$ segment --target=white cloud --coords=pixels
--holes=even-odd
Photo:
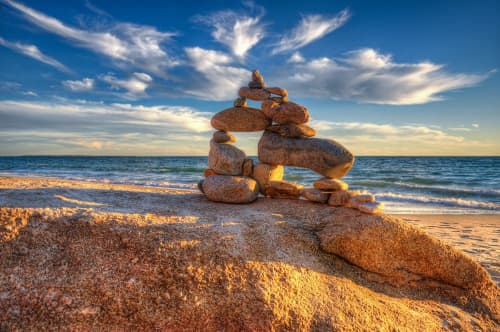
[[[297,51],[298,52],[294,52],[291,57],[286,61],[289,63],[301,63],[305,62],[305,58]]]
[[[477,128],[481,127],[480,126],[479,124],[475,123],[474,124],[473,122],[472,127]]]
[[[23,91],[23,95],[35,97],[39,96],[38,95],[36,92],[29,90],[24,92]]]
[[[37,60],[41,62],[51,66],[63,72],[68,73],[72,71],[68,68],[60,62],[55,59],[44,54],[39,50],[37,46],[33,45],[16,42],[11,42],[4,39],[0,37],[0,44],[16,52],[20,53]]]
[[[301,48],[310,43],[321,38],[344,25],[350,17],[350,13],[348,10],[344,10],[334,16],[314,15],[307,15],[302,18],[298,26],[297,26],[288,34],[282,37],[273,50],[271,54],[276,54]]]
[[[111,85],[112,89],[125,89],[127,92],[125,97],[132,98],[140,97],[145,95],[145,92],[153,80],[151,76],[147,74],[143,73],[134,73],[131,77],[127,79],[119,79],[114,76],[110,74],[101,76],[100,79],[105,82]]]
[[[436,129],[434,125],[414,124],[385,124],[366,122],[337,122],[322,120],[313,120],[310,125],[318,131],[318,136],[332,138],[342,144],[356,155],[473,155],[494,155],[498,154],[499,143],[486,140],[478,141],[442,130]]]
[[[85,91],[89,91],[93,90],[94,86],[94,79],[88,78],[84,78],[81,80],[67,80],[62,82],[63,86],[68,89],[72,91],[78,92]]]
[[[265,27],[261,20],[262,15],[252,17],[240,14],[233,11],[228,10],[214,13],[208,16],[196,16],[194,20],[204,23],[213,27],[212,36],[215,40],[228,47],[233,54],[239,58],[244,58],[247,52],[261,40],[265,35]]]
[[[178,60],[172,58],[160,44],[170,39],[175,34],[168,32],[161,32],[150,26],[138,25],[127,23],[117,23],[103,31],[89,31],[75,28],[65,24],[57,19],[44,14],[20,3],[10,0],[3,0],[8,4],[22,13],[29,21],[45,30],[65,38],[74,42],[79,46],[87,48],[93,51],[104,55],[119,63],[125,63],[141,69],[150,71],[158,75],[165,76],[165,69],[179,64]]]
[[[164,133],[166,129],[171,132],[186,133],[200,133],[210,131],[209,114],[201,112],[189,107],[177,106],[150,106],[123,104],[82,103],[68,102],[58,102],[52,103],[42,102],[38,103],[21,101],[2,100],[0,104],[0,113],[5,121],[0,124],[0,129],[5,130],[16,128],[29,129],[38,129],[43,128],[55,130],[66,130],[74,132],[85,132],[89,130],[101,132],[137,132]]]
[[[243,68],[231,66],[233,59],[228,55],[222,52],[211,50],[206,50],[199,47],[185,48],[184,49],[195,70],[203,76],[204,80],[201,81],[193,80],[194,85],[187,89],[187,93],[204,99],[217,101],[235,99],[237,95],[239,87],[246,84],[251,78],[251,72]]]
[[[298,94],[317,97],[326,97],[336,99],[350,100],[369,103],[401,105],[418,104],[442,100],[441,93],[476,85],[488,77],[488,75],[466,74],[455,74],[446,72],[441,65],[434,64],[430,62],[410,63],[395,63],[391,56],[382,54],[372,49],[361,49],[348,53],[346,57],[340,59],[326,58],[320,58],[299,64],[295,64],[292,76],[281,78],[289,83],[289,90]]]

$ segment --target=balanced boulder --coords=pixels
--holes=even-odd
[[[306,198],[307,200],[320,203],[325,203],[328,201],[330,194],[328,193],[315,188],[305,188],[301,190],[301,192],[302,196]]]
[[[208,161],[210,169],[214,170],[217,174],[236,175],[241,175],[243,170],[243,164],[246,158],[245,152],[232,145],[223,143],[216,143],[213,139],[210,142],[210,149]]]
[[[234,108],[229,108],[217,113],[212,117],[211,122],[212,127],[221,131],[246,132],[261,131],[268,127],[272,122],[258,109],[247,107],[232,107]]]
[[[210,201],[229,203],[249,203],[254,201],[257,197],[259,190],[257,182],[249,177],[237,176],[214,175],[207,178],[201,183],[202,191]]]
[[[280,181],[283,179],[284,171],[284,167],[280,165],[271,165],[263,163],[259,163],[253,167],[252,177],[258,182],[260,189],[261,193],[264,194],[264,190],[268,185],[270,181]]]
[[[227,132],[221,131],[215,131],[213,135],[213,140],[217,143],[229,143],[236,142],[236,138],[234,136]]]
[[[333,178],[339,178],[347,174],[354,162],[354,156],[345,148],[334,140],[314,138],[290,138],[282,136],[278,134],[266,131],[260,140],[258,146],[258,157],[261,162],[274,165],[281,165],[303,167],[308,168],[326,177]]]
[[[277,133],[283,136],[294,138],[307,137],[312,137],[316,135],[316,131],[312,128],[304,124],[300,124],[288,123],[290,124],[273,125],[267,128],[266,130]]]
[[[244,97],[255,101],[260,101],[268,99],[270,97],[270,93],[262,89],[250,88],[246,87],[242,87],[239,91],[239,95],[240,97]]]
[[[342,190],[347,190],[348,188],[348,184],[338,179],[326,178],[322,178],[318,180],[316,180],[313,184],[314,188],[316,188],[322,190],[329,190],[333,191]]]
[[[292,123],[297,124],[302,124],[308,122],[310,118],[309,112],[306,107],[293,102],[284,102],[280,104],[272,100],[265,100],[262,105],[262,109],[266,116],[270,118],[275,122],[282,124]]]
[[[265,189],[265,195],[274,198],[283,198],[298,199],[301,194],[302,185],[296,183],[283,181],[270,181]]]

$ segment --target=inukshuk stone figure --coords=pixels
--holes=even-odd
[[[358,209],[367,213],[377,213],[383,209],[383,204],[375,201],[374,195],[348,190],[348,184],[340,180],[351,168],[355,159],[353,155],[339,143],[330,139],[314,138],[316,131],[306,124],[311,119],[308,109],[302,105],[289,101],[287,89],[277,87],[266,87],[264,80],[258,70],[253,70],[252,80],[247,87],[240,87],[239,96],[234,102],[234,107],[226,109],[214,115],[211,121],[212,127],[218,130],[214,133],[211,141],[208,162],[209,168],[205,170],[205,179],[199,182],[199,188],[209,200],[228,203],[249,203],[254,201],[260,193],[266,197],[297,199],[302,197],[313,202],[328,204],[332,206],[346,206]],[[264,131],[258,145],[258,158],[260,163],[253,165],[253,161],[241,150],[232,144],[237,140],[230,132],[256,132]],[[284,166],[292,166],[308,168],[324,176],[313,183],[313,188],[306,188],[296,183],[283,181]],[[247,107],[247,99],[262,102],[261,109]]]

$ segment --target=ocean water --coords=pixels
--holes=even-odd
[[[420,213],[483,214],[500,213],[500,157],[357,157],[355,164],[344,180],[349,183],[351,189],[368,191],[376,195],[377,199],[385,203],[387,211],[391,213]],[[203,172],[207,165],[207,157],[40,157],[0,157],[0,176],[35,176],[142,185],[196,190],[196,184],[203,176]],[[290,167],[286,167],[285,180],[297,182],[309,186],[319,175],[306,169]]]

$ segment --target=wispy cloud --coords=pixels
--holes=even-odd
[[[66,80],[62,82],[62,85],[69,90],[77,92],[90,91],[94,89],[94,79],[88,78],[84,78],[81,80]]]
[[[304,15],[297,26],[287,34],[282,37],[276,45],[271,54],[276,54],[301,48],[310,43],[321,38],[339,28],[347,22],[351,15],[349,10],[346,9],[333,16],[317,15]]]
[[[2,100],[0,104],[0,142],[0,154],[41,153],[76,153],[78,147],[90,150],[100,149],[103,153],[116,154],[185,154],[206,152],[207,146],[199,143],[199,136],[210,131],[209,115],[192,108],[180,106],[149,106],[125,104],[104,104],[88,102],[33,102],[10,100]],[[206,143],[207,137],[203,137],[202,141]]]
[[[136,73],[131,74],[133,75],[127,79],[120,79],[111,74],[99,76],[101,80],[111,85],[112,88],[118,90],[122,89],[126,90],[125,98],[126,97],[133,99],[140,97],[145,95],[146,90],[152,82],[153,80],[151,76],[145,73]]]
[[[289,63],[301,63],[305,62],[305,58],[301,55],[301,53],[297,51],[298,52],[294,52],[287,61]]]
[[[213,30],[211,34],[214,39],[227,47],[237,58],[244,58],[247,52],[261,40],[265,35],[265,26],[261,20],[263,13],[262,7],[259,14],[253,17],[245,15],[229,10],[217,12],[206,16],[196,16],[194,20],[211,26]]]
[[[349,53],[342,59],[320,58],[294,65],[293,76],[283,78],[289,82],[289,89],[299,94],[323,98],[350,100],[369,103],[401,105],[420,104],[442,100],[442,93],[475,85],[487,78],[489,74],[456,74],[445,71],[443,65],[434,64],[430,62],[410,63],[395,63],[391,56],[382,54],[373,49],[361,49]]]
[[[16,52],[20,53],[37,60],[41,62],[51,66],[63,72],[68,73],[72,71],[68,68],[60,62],[55,59],[44,54],[39,50],[37,46],[33,45],[16,42],[11,42],[4,39],[0,37],[0,44]]]
[[[498,143],[487,141],[475,141],[466,137],[466,132],[459,135],[451,133],[445,130],[437,129],[433,125],[415,124],[399,124],[364,122],[338,122],[323,120],[313,120],[310,125],[316,128],[321,136],[332,138],[339,141],[356,154],[371,155],[466,155],[475,155],[496,154],[495,149],[498,150]]]
[[[187,93],[203,99],[220,101],[234,99],[237,97],[238,88],[246,83],[250,78],[251,72],[243,68],[231,66],[233,59],[228,55],[222,52],[203,49],[199,47],[185,48],[184,49],[195,70],[203,76],[204,80],[192,80],[192,86],[187,88]]]
[[[176,33],[168,32],[161,32],[153,27],[128,23],[115,23],[103,31],[89,31],[72,27],[64,23],[57,19],[17,2],[10,0],[1,0],[22,13],[24,17],[34,24],[47,31],[62,37],[76,43],[76,45],[89,49],[95,52],[106,56],[119,63],[123,63],[152,72],[158,75],[165,76],[166,69],[179,64],[178,60],[168,54],[166,50],[162,47],[162,43],[170,39]]]

